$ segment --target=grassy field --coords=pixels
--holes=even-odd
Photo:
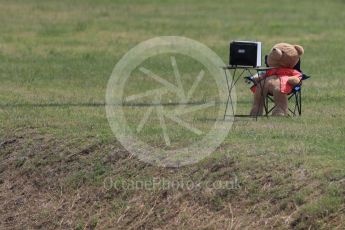
[[[340,0],[292,1],[247,0],[237,1],[216,0],[212,1],[152,0],[127,1],[123,0],[60,0],[49,1],[37,0],[0,0],[0,218],[0,229],[7,229],[236,229],[345,229],[345,84],[344,80],[345,26],[345,2]],[[110,129],[105,110],[105,97],[108,80],[115,65],[126,52],[142,41],[163,35],[182,36],[199,41],[209,47],[227,63],[229,41],[239,39],[262,41],[264,54],[277,42],[286,42],[303,45],[305,52],[302,61],[302,70],[312,77],[303,86],[303,113],[301,117],[259,119],[237,118],[225,140],[212,155],[196,164],[179,168],[163,168],[140,161],[121,145]],[[215,107],[189,117],[191,123],[205,132],[209,130],[215,118],[215,111],[226,102],[216,96],[215,80],[206,73],[200,86],[191,99],[192,105],[217,100]],[[160,147],[165,144],[157,117],[151,117],[139,136],[153,146]],[[123,92],[128,96],[155,88],[155,84],[136,69]],[[201,67],[185,57],[176,55],[185,88],[191,87]],[[174,82],[168,55],[146,60],[143,65],[169,81]],[[180,128],[173,122],[166,122],[173,148],[199,140],[194,134]],[[134,129],[146,111],[150,99],[135,102],[144,106],[125,106],[124,110],[129,126]],[[236,89],[238,113],[249,113],[252,97],[245,82],[239,82]],[[150,183],[157,179],[162,183],[152,189],[125,187],[133,182]],[[192,182],[201,185],[191,189],[163,186],[171,182],[186,183]],[[232,187],[217,189],[208,185],[221,181],[232,182]],[[163,102],[172,110],[177,98],[169,94]]]

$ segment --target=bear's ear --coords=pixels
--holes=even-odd
[[[300,56],[304,54],[304,50],[302,46],[298,45],[294,45],[294,46],[297,51],[299,55]]]

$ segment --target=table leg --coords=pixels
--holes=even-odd
[[[226,69],[224,69],[225,76],[227,84],[228,92],[228,96],[225,110],[224,115],[224,121],[226,116],[235,116],[234,108],[233,106],[232,91],[234,87],[242,76],[247,70],[251,75],[251,72],[247,69],[243,69],[243,71],[239,73],[237,77],[236,78],[237,70],[238,69],[234,69],[234,73],[230,76],[232,76],[232,80],[230,84],[229,82],[229,78]],[[232,115],[227,115],[227,112],[229,103],[230,101],[232,111]]]

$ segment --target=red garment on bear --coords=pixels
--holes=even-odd
[[[293,86],[288,83],[289,76],[290,77],[298,77],[301,81],[302,79],[302,73],[297,70],[289,68],[276,68],[265,71],[267,72],[263,75],[263,79],[264,78],[271,76],[275,76],[279,77],[280,81],[280,89],[281,93],[288,94],[290,94],[293,89]],[[253,93],[255,93],[256,89],[256,85],[255,85],[250,88]]]

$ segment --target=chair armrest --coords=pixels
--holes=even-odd
[[[310,76],[309,76],[303,73],[302,76],[302,81],[305,80],[309,79],[310,78],[312,77]]]

